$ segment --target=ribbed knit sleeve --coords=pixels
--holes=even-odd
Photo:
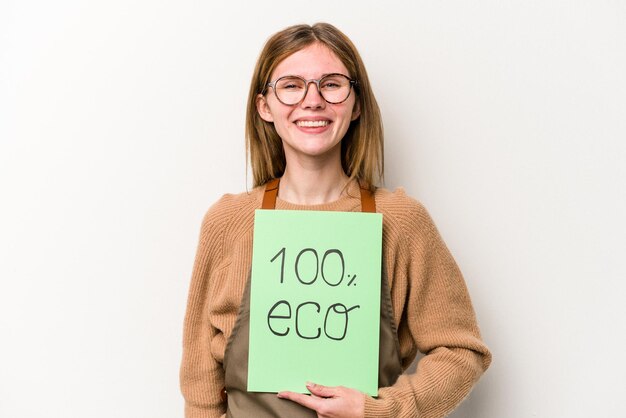
[[[213,332],[209,322],[209,281],[211,274],[221,257],[223,233],[225,221],[223,214],[216,210],[217,203],[205,215],[202,223],[189,291],[186,314],[184,322],[183,343],[183,355],[180,373],[181,390],[185,400],[185,418],[207,418],[220,417],[225,411],[224,404],[221,400],[220,392],[224,384],[224,372],[221,364],[216,361],[210,352],[210,342],[213,336]]]
[[[408,276],[408,296],[404,309],[412,342],[424,356],[419,362],[415,373],[402,375],[393,386],[379,389],[378,398],[365,397],[365,416],[380,418],[416,417],[423,418],[435,418],[447,416],[468,394],[475,383],[491,362],[491,354],[481,339],[474,312],[462,274],[442,239],[431,218],[422,205],[404,195],[408,207],[399,217],[398,221],[402,225],[404,240],[397,255],[396,263],[405,263]]]

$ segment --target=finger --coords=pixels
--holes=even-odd
[[[278,392],[277,396],[282,399],[287,399],[297,403],[307,408],[317,411],[323,399],[303,394],[288,391]]]
[[[322,397],[321,397],[314,394],[315,393],[310,393],[310,397],[318,399],[327,399]]]
[[[306,386],[309,391],[313,394],[320,397],[327,398],[333,397],[337,396],[338,392],[338,387],[330,387],[316,384],[309,382],[307,382]]]

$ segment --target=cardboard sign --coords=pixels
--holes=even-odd
[[[372,213],[269,210],[257,210],[255,216],[251,285],[248,390],[255,392],[276,392],[287,390],[308,394],[305,385],[308,381],[324,385],[351,387],[373,396],[377,396],[379,339],[382,233],[382,214]]]

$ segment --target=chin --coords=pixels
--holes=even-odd
[[[319,146],[315,146],[303,147],[297,150],[298,153],[313,156],[324,156],[332,153],[340,149],[340,143],[332,145],[326,144],[319,144]],[[339,154],[339,152],[336,153]]]

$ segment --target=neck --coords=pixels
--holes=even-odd
[[[301,166],[288,164],[282,177],[279,188],[279,197],[283,200],[291,203],[305,205],[312,205],[323,204],[335,201],[339,199],[344,191],[349,179],[339,164],[332,168],[328,167],[305,168]]]

